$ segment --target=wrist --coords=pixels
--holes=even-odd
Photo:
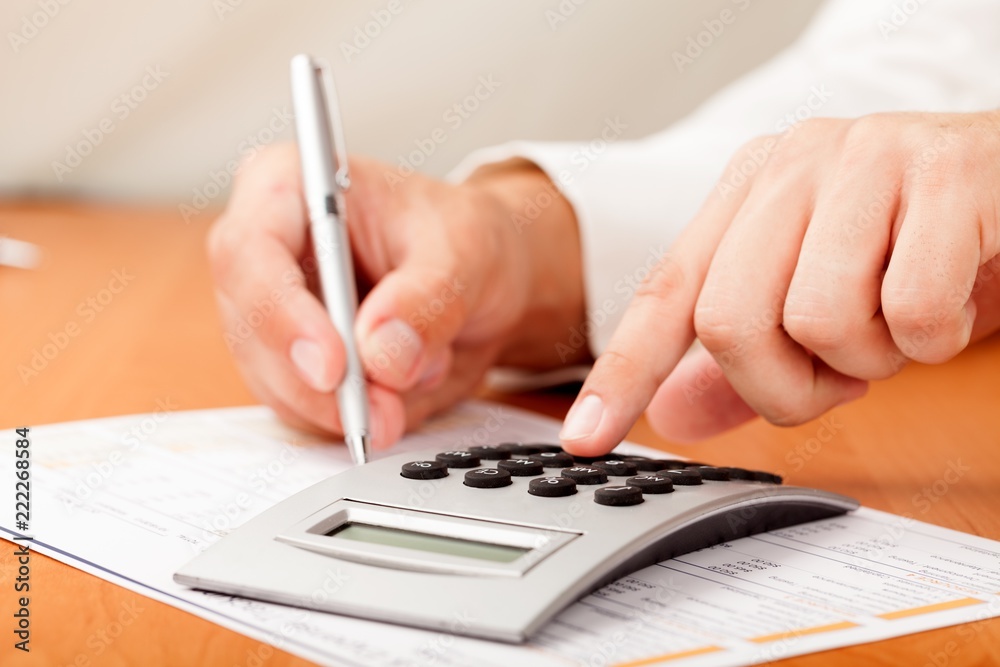
[[[580,331],[585,318],[585,302],[580,235],[574,208],[547,175],[535,164],[526,160],[516,159],[478,169],[464,184],[493,198],[501,214],[498,223],[504,227],[520,260],[506,265],[520,274],[505,282],[525,290],[522,309],[505,341],[498,364],[541,369],[591,361],[587,345],[568,346],[573,331]]]

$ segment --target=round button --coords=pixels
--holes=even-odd
[[[543,474],[544,470],[543,464],[537,461],[529,459],[513,459],[497,462],[497,467],[506,471],[515,476],[533,476]]]
[[[597,461],[615,460],[619,460],[622,458],[620,455],[612,453],[608,453],[603,455],[594,457],[580,456],[574,455],[574,458],[577,463],[585,465],[589,465]]]
[[[635,487],[645,494],[661,494],[670,493],[674,491],[672,479],[655,475],[640,475],[625,480],[626,485]]]
[[[577,492],[577,484],[572,480],[564,477],[550,476],[534,479],[529,482],[528,490],[529,494],[544,497],[559,497],[572,495]]]
[[[688,461],[675,459],[659,459],[660,462],[664,464],[663,470],[676,470],[683,469],[692,464]]]
[[[488,446],[475,446],[469,448],[469,452],[483,460],[506,460],[511,457],[511,453],[508,451],[500,449],[499,447],[486,445]]]
[[[701,476],[704,480],[719,481],[730,481],[730,469],[710,466],[699,466],[701,467],[694,468]]]
[[[604,471],[609,475],[614,476],[630,476],[635,475],[638,471],[637,466],[632,462],[621,460],[608,460],[604,461],[593,462],[592,467],[598,468]]]
[[[552,468],[563,468],[573,466],[575,462],[572,456],[564,452],[541,452],[530,457],[530,459],[541,462],[545,467]]]
[[[609,486],[595,490],[594,501],[599,504],[611,506],[629,506],[639,504],[643,502],[642,492],[639,488],[632,486]]]
[[[512,456],[528,456],[539,453],[542,451],[538,446],[532,444],[518,443],[501,443],[498,447],[500,450],[509,452]]]
[[[622,459],[635,465],[638,471],[647,472],[653,472],[664,469],[669,467],[666,462],[646,457],[629,456]]]
[[[558,445],[546,443],[531,443],[531,445],[539,450],[539,453],[559,453],[563,452],[563,448]]]
[[[477,488],[497,488],[512,485],[511,474],[507,471],[495,468],[480,468],[465,472],[464,483],[467,486]]]
[[[472,468],[480,465],[480,459],[469,451],[459,450],[441,452],[436,455],[436,459],[451,468]]]
[[[702,484],[702,479],[700,474],[694,469],[685,469],[681,470],[665,470],[657,472],[657,475],[668,478],[672,481],[674,485],[698,485]]]
[[[742,468],[732,467],[727,468],[730,475],[730,479],[737,480],[754,480],[753,472]]]
[[[404,478],[425,480],[442,478],[448,476],[448,470],[446,465],[439,461],[414,461],[403,464],[401,470],[401,474]]]
[[[569,478],[579,484],[602,484],[607,482],[607,474],[602,470],[595,467],[583,466],[575,466],[563,469],[561,472],[562,476]]]

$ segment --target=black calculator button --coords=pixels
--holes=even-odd
[[[574,455],[574,459],[578,463],[586,466],[598,461],[617,460],[623,459],[620,455],[612,453],[608,453],[600,456],[591,457]]]
[[[577,484],[572,480],[564,477],[550,476],[533,479],[529,483],[528,490],[529,494],[544,497],[559,497],[572,495],[577,492]]]
[[[598,461],[593,463],[591,467],[599,468],[611,476],[630,476],[635,475],[639,470],[633,462],[621,460],[607,460],[605,461]]]
[[[533,443],[529,445],[537,449],[538,449],[538,453],[562,453],[563,451],[562,447],[558,445],[545,443]]]
[[[692,485],[698,485],[702,484],[702,476],[694,469],[683,469],[681,470],[665,470],[655,473],[658,475],[670,479],[674,485],[681,485],[685,486]]]
[[[470,447],[468,451],[482,460],[506,460],[511,458],[511,453],[496,446],[473,446],[475,447]]]
[[[508,452],[514,456],[528,456],[539,453],[543,450],[538,446],[533,444],[517,443],[503,443],[498,445],[498,449]]]
[[[542,475],[544,472],[544,467],[542,463],[531,459],[512,459],[497,462],[497,467],[508,472],[514,476],[529,476]]]
[[[625,480],[626,485],[635,487],[645,494],[659,494],[670,493],[674,491],[672,479],[656,475],[639,475]]]
[[[653,472],[665,469],[669,467],[666,462],[646,457],[634,457],[630,456],[623,459],[635,465],[638,471],[645,472]]]
[[[566,452],[541,452],[530,457],[530,459],[540,462],[546,467],[551,468],[561,468],[570,467],[575,464],[574,458]]]
[[[562,476],[569,478],[579,484],[602,484],[608,481],[606,472],[598,468],[586,466],[574,466],[569,468],[564,468],[561,472]]]
[[[439,461],[414,461],[403,464],[401,470],[401,474],[404,478],[425,480],[442,478],[448,476],[448,467],[443,463]]]
[[[729,467],[728,470],[730,474],[730,478],[734,480],[753,480],[754,476],[753,472],[745,469],[733,467]]]
[[[719,481],[729,481],[731,478],[729,468],[724,468],[709,466],[699,466],[701,467],[694,468],[701,476],[704,480]]]
[[[689,461],[674,459],[658,459],[658,462],[662,464],[661,470],[677,470],[686,468],[689,464]]]
[[[476,488],[497,488],[512,485],[511,474],[505,470],[494,468],[480,468],[465,472],[464,485]]]
[[[451,468],[473,468],[480,466],[480,459],[469,451],[459,450],[441,452],[436,455],[436,459]]]
[[[642,492],[639,488],[632,486],[610,486],[597,489],[594,494],[594,501],[599,504],[611,506],[628,506],[640,504],[644,501]]]
[[[753,475],[753,480],[755,481],[774,484],[781,484],[783,479],[779,476],[768,472],[760,471],[751,471]]]

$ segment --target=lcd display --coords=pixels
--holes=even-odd
[[[326,535],[335,538],[384,545],[432,553],[445,554],[493,562],[511,563],[531,549],[481,542],[353,522],[349,522],[338,527]]]

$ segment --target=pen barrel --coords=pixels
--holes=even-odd
[[[350,256],[351,251],[344,217],[327,213],[321,217],[314,218],[311,227],[312,238],[318,268],[321,296],[343,344],[345,355],[345,373],[343,381],[337,392],[342,424],[345,434],[368,434],[368,406],[363,369],[358,352],[356,339],[353,327],[357,308],[357,289]]]

